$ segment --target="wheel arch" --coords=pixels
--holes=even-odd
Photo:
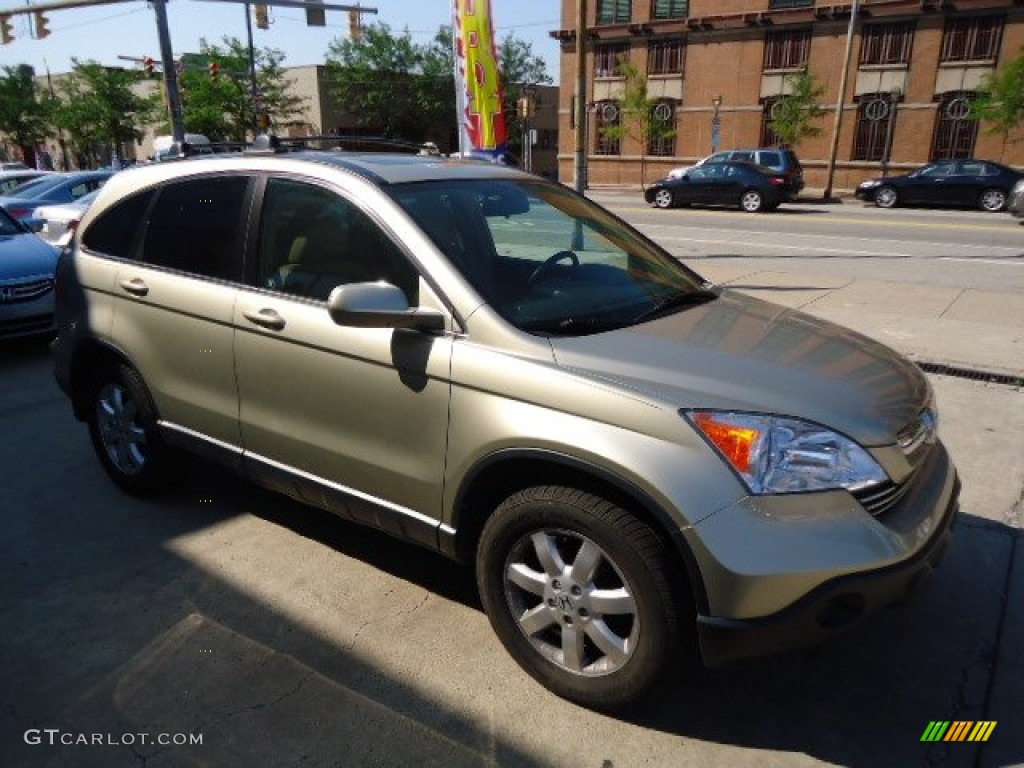
[[[605,468],[566,454],[537,449],[511,449],[497,452],[481,460],[467,475],[455,498],[450,538],[441,544],[442,550],[459,561],[469,563],[474,562],[481,532],[489,516],[502,500],[519,490],[536,485],[561,485],[574,487],[604,497],[634,514],[664,540],[672,562],[687,580],[688,591],[699,611],[707,612],[707,596],[696,558],[672,517],[641,488]]]
[[[88,417],[90,387],[94,378],[94,374],[106,366],[122,364],[135,368],[129,358],[120,350],[109,344],[94,339],[82,343],[74,351],[70,368],[71,401],[74,415],[80,421],[85,421]]]

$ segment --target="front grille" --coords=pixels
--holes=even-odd
[[[913,476],[901,484],[896,484],[891,481],[854,492],[854,496],[865,509],[873,516],[878,517],[899,503],[911,485]]]
[[[50,315],[16,318],[12,320],[4,320],[0,314],[0,337],[9,337],[27,335],[45,332],[51,330],[54,325],[54,317]]]
[[[51,276],[44,278],[39,278],[17,283],[0,284],[0,305],[33,301],[45,295],[53,289],[54,280]]]

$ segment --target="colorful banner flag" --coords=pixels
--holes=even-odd
[[[507,129],[503,107],[503,90],[500,79],[492,21],[490,0],[454,0],[453,13],[453,34],[455,50],[455,76],[458,107],[460,151],[462,155],[484,156],[496,161],[500,161],[507,152]]]

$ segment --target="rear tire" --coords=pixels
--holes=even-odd
[[[763,211],[765,207],[764,201],[762,195],[754,189],[748,189],[741,194],[739,202],[740,207],[744,212],[751,213],[755,213]]]
[[[989,212],[998,212],[1005,209],[1007,201],[1007,195],[1003,190],[996,188],[989,188],[982,192],[979,199],[979,207],[983,210]]]
[[[138,372],[129,366],[122,364],[111,364],[100,369],[93,380],[89,396],[87,420],[93,447],[104,469],[114,482],[125,491],[134,495],[149,495],[165,488],[171,479],[177,464],[177,455],[161,439],[157,426],[158,416],[150,394]]]
[[[637,701],[668,676],[683,656],[683,624],[694,617],[681,615],[683,577],[670,562],[664,543],[648,525],[612,502],[577,489],[545,485],[519,491],[502,502],[484,526],[477,555],[477,577],[482,601],[494,630],[511,656],[533,677],[556,694],[584,706],[601,710],[619,710]]]

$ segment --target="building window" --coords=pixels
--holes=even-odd
[[[913,22],[871,25],[864,28],[862,35],[860,58],[860,65],[880,65],[909,63],[915,26]]]
[[[682,40],[668,40],[652,41],[648,46],[648,75],[680,74],[683,72],[684,52],[684,44]]]
[[[812,7],[816,4],[814,0],[771,0],[769,7],[772,9],[784,9],[793,8]]]
[[[689,4],[688,0],[654,0],[652,16],[654,20],[684,18],[689,15]]]
[[[620,65],[620,57],[624,56],[628,57],[629,51],[629,43],[619,44],[599,44],[594,46],[595,78],[602,78],[616,77],[621,76]]]
[[[891,142],[896,113],[896,103],[891,93],[881,92],[861,95],[858,108],[853,160],[866,161],[882,161],[891,150],[887,145]]]
[[[623,23],[629,23],[631,20],[631,0],[599,0],[597,8],[597,23],[601,25]]]
[[[675,156],[676,150],[676,133],[673,129],[675,118],[675,111],[673,103],[668,101],[661,101],[651,109],[651,121],[652,129],[647,148],[647,153],[652,156],[667,157]]]
[[[595,120],[597,135],[595,151],[596,155],[620,155],[620,141],[618,136],[608,136],[608,129],[619,127],[621,120],[620,110],[614,101],[597,102],[595,113]]]
[[[954,62],[988,60],[995,60],[998,56],[1004,23],[1003,16],[983,16],[981,17],[949,19],[945,26],[940,57],[940,62]]]
[[[777,116],[783,97],[781,96],[766,98],[763,102],[761,128],[761,135],[760,146],[765,147],[769,147],[778,146],[782,143],[781,139],[770,126],[771,121]]]
[[[766,33],[763,70],[788,69],[796,69],[806,66],[809,58],[811,39],[811,32],[808,28],[803,30],[786,30]]]
[[[973,154],[978,129],[978,120],[970,119],[971,103],[976,97],[976,93],[968,91],[958,91],[944,94],[939,103],[931,154],[931,160],[970,158]]]

